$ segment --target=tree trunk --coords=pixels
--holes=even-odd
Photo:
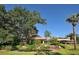
[[[73,26],[73,36],[74,46],[74,50],[78,49],[77,48],[76,36],[75,30],[75,26]]]

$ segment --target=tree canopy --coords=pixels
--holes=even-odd
[[[44,34],[46,38],[47,37],[51,37],[51,31],[50,33],[47,29]]]
[[[10,36],[17,37],[17,40],[18,38],[21,42],[25,41],[23,42],[28,42],[33,35],[37,35],[38,31],[37,27],[34,25],[39,24],[46,24],[46,23],[45,19],[43,19],[38,11],[33,11],[33,12],[29,10],[25,9],[27,8],[18,7],[14,7],[14,8],[10,10],[6,10],[4,5],[0,5],[0,29],[1,31],[0,32],[1,35],[4,34],[2,35],[4,36],[1,36],[0,37],[4,38],[5,36],[5,39],[8,39],[6,38]],[[1,34],[2,31],[3,32],[4,31],[6,33],[3,33]]]
[[[66,19],[66,21],[70,23],[74,26],[79,22],[79,13],[75,14]]]
[[[73,33],[69,33],[71,34],[66,35],[66,37],[70,37],[70,39],[73,39]],[[79,42],[79,34],[76,34],[76,38],[78,44]]]

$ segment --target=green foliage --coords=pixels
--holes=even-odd
[[[19,44],[19,42],[20,42],[24,43],[26,40],[26,43],[29,43],[31,38],[32,38],[33,35],[37,35],[38,31],[35,25],[38,24],[46,24],[46,21],[43,19],[38,11],[33,11],[33,12],[21,7],[14,7],[14,8],[10,10],[6,10],[5,6],[4,5],[0,5],[0,44],[8,43],[12,43],[9,45],[14,45],[12,46]]]
[[[79,51],[77,50],[73,50],[61,49],[61,51],[60,49],[58,53],[62,54],[63,55],[79,55]]]
[[[79,34],[76,38],[78,45],[79,43]]]
[[[6,12],[5,7],[4,5],[0,5],[0,12],[4,12],[5,13]]]
[[[63,48],[65,48],[65,44],[60,43],[60,44],[57,45],[60,46]]]
[[[69,33],[71,34],[66,35],[66,37],[70,37],[71,40],[73,37],[73,33]],[[79,43],[79,34],[76,34],[76,38],[78,45]]]
[[[32,45],[27,45],[28,48],[26,49],[32,51],[36,50],[36,46],[34,44]]]
[[[79,13],[75,14],[69,17],[69,19],[68,17],[66,21],[70,23],[74,26],[78,23],[79,19],[78,20],[79,14],[77,14]]]
[[[46,51],[39,51],[34,55],[60,55],[62,54],[58,52]]]
[[[52,41],[51,44],[52,45],[60,46],[64,48],[65,48],[65,45],[61,43],[56,41]]]
[[[5,48],[3,49],[8,50],[12,50],[12,46],[8,45],[10,46],[5,46]]]
[[[46,51],[42,50],[44,51],[40,50],[42,51],[38,50],[36,51],[32,51],[28,52],[30,51],[25,52],[19,51],[12,51],[0,50],[0,54],[3,55],[21,55],[19,54],[24,55],[31,55],[29,54],[34,55],[79,55],[79,45],[76,46],[78,46],[77,50],[73,50],[73,45],[68,44],[68,46],[67,44],[65,49],[63,48],[60,49],[56,51]],[[24,48],[26,49],[25,46]],[[20,47],[19,46],[19,48],[20,48]]]
[[[77,47],[76,46],[77,44],[75,36],[76,37],[75,27],[79,21],[79,13],[78,13],[76,14],[75,14],[68,18],[66,21],[72,24],[73,30],[73,34],[74,46],[75,51]]]
[[[49,49],[49,45],[41,45],[40,48],[40,50],[48,50]]]
[[[18,45],[16,46],[19,51],[32,51],[36,50],[36,46],[34,45],[26,45],[24,46]]]
[[[47,37],[51,37],[51,31],[50,33],[47,29],[44,34],[46,38]]]
[[[0,48],[3,50],[9,50],[7,51],[12,50],[12,46],[10,45],[8,45],[4,46],[4,45]]]
[[[36,43],[35,40],[31,40],[31,45]]]
[[[52,42],[51,45],[57,45],[61,43],[58,42]]]
[[[48,45],[43,45],[37,46],[33,44],[34,45],[27,45],[23,46],[19,45],[15,46],[17,47],[17,50],[22,51],[48,51],[49,47]]]
[[[41,52],[39,50],[36,54],[35,52],[35,55],[46,55],[45,52]]]
[[[26,51],[28,52],[16,51],[12,51],[0,50],[0,55],[33,55],[37,52],[30,52]]]
[[[27,47],[25,46],[18,45],[16,46],[19,51],[26,51],[27,49]]]

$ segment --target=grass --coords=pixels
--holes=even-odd
[[[56,51],[51,53],[50,51],[49,54],[56,55],[79,55],[79,43],[77,46],[77,50],[73,50],[73,45],[68,44],[68,46],[67,44],[65,48],[62,48]],[[25,52],[19,51],[12,51],[4,50],[0,50],[0,55],[34,55],[38,52],[34,51],[29,51]],[[47,52],[43,51],[42,50],[42,54],[44,52],[45,53]],[[39,55],[38,53],[37,55]]]
[[[63,55],[79,55],[79,49],[75,50],[72,50],[62,49],[57,52]]]
[[[57,51],[59,53],[63,55],[79,55],[79,45],[77,45],[77,49],[75,50],[73,49],[73,45],[66,45],[66,48],[64,50],[63,48]]]
[[[14,51],[10,51],[4,50],[0,50],[0,55],[33,55],[37,52],[26,52]]]

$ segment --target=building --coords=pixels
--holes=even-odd
[[[66,38],[58,38],[57,41],[61,43],[73,43],[73,42],[70,38],[70,37]]]
[[[41,44],[40,43],[44,44],[45,42],[50,40],[52,38],[46,37],[33,37],[32,39],[38,42],[35,43]]]

